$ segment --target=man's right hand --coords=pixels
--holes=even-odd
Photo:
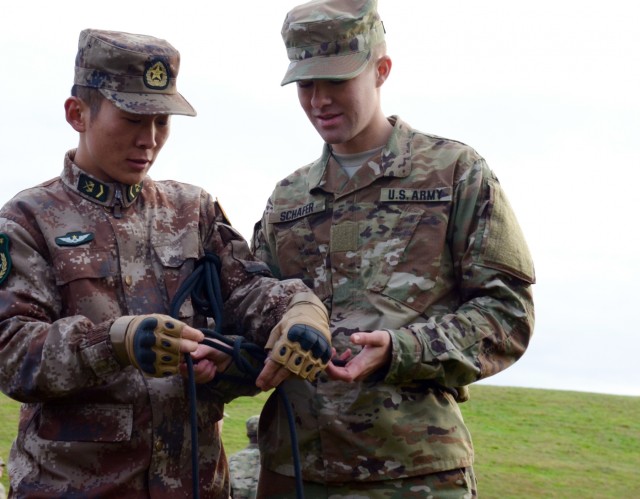
[[[153,377],[163,377],[178,373],[182,353],[195,351],[198,345],[204,338],[204,333],[166,315],[158,314],[135,316],[125,316],[116,320],[111,327],[109,334],[116,357],[122,366],[131,365]]]
[[[193,370],[196,383],[206,383],[214,379],[215,375],[219,373],[223,373],[229,366],[232,362],[233,358],[219,349],[203,344],[199,344],[196,350],[192,352],[191,356],[193,361]],[[188,374],[185,363],[181,368],[181,374],[186,378]],[[222,343],[218,340],[212,340],[216,343]]]

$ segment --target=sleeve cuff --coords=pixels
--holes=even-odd
[[[390,334],[392,346],[392,351],[391,362],[384,382],[391,384],[396,384],[412,378],[415,370],[415,366],[420,364],[422,355],[421,346],[415,337],[410,331],[402,330],[395,330],[387,329],[386,331]]]
[[[80,348],[80,352],[86,363],[93,371],[97,377],[104,379],[122,369],[122,365],[117,361],[110,337],[110,332],[111,322],[106,322],[96,326],[88,332],[83,341]]]
[[[127,328],[134,316],[122,316],[114,321],[109,331],[109,337],[113,350],[113,352],[120,365],[125,366],[130,363],[128,357],[126,350],[125,339]]]

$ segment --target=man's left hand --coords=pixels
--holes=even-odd
[[[267,391],[277,386],[289,377],[292,373],[290,370],[269,358],[266,358],[264,366],[256,381],[256,386],[262,390]]]

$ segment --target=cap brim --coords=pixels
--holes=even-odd
[[[366,51],[342,55],[324,56],[317,56],[291,62],[281,83],[282,86],[296,81],[316,79],[329,79],[344,80],[353,78],[362,72],[370,58],[371,51]]]
[[[135,114],[153,115],[160,114],[196,116],[196,111],[179,93],[171,94],[149,93],[129,93],[112,91],[108,89],[101,88],[99,92],[121,110]]]

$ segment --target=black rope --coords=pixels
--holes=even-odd
[[[189,295],[196,311],[205,316],[214,318],[216,330],[200,329],[206,337],[202,343],[219,350],[232,357],[233,361],[241,372],[249,375],[251,379],[229,376],[222,373],[215,375],[219,379],[224,379],[244,384],[254,384],[260,372],[243,354],[244,352],[263,365],[266,355],[264,349],[240,336],[230,338],[221,333],[223,321],[223,304],[219,274],[221,265],[217,254],[207,253],[197,263],[193,273],[182,283],[171,304],[171,316],[179,320],[179,309]],[[197,418],[197,402],[193,362],[189,353],[185,353],[185,358],[188,375],[188,385],[192,449],[191,455],[192,461],[193,495],[194,499],[199,499],[199,474]],[[297,499],[304,499],[303,483],[293,409],[282,385],[275,387],[276,394],[280,397],[287,415],[294,465]]]
[[[186,362],[189,380],[187,384],[190,403],[190,431],[192,447],[191,453],[192,469],[192,483],[193,499],[199,499],[199,473],[198,450],[198,438],[197,415],[197,402],[196,389],[193,371],[193,362],[189,354],[185,354],[185,358]]]

